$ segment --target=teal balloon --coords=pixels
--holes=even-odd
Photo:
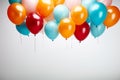
[[[23,35],[29,36],[30,32],[27,27],[25,22],[24,22],[20,25],[16,25],[16,28],[19,33]]]
[[[21,3],[21,0],[9,0],[9,2],[10,4],[15,3]]]
[[[105,29],[105,25],[103,23],[97,26],[93,24],[90,25],[91,31],[91,33],[95,38],[100,36],[104,33]]]
[[[95,0],[82,0],[82,4],[86,9],[87,7],[87,11],[91,5],[95,2],[97,1]]]
[[[45,26],[44,30],[47,37],[53,41],[55,39],[56,39],[59,33],[58,30],[58,26],[56,22],[54,21],[49,21]]]
[[[88,9],[90,20],[91,20],[93,24],[98,25],[99,25],[105,21],[103,20],[105,20],[107,15],[107,11],[106,6],[102,3],[98,2],[94,2],[96,3],[92,4],[92,6],[90,6],[89,11]]]
[[[53,12],[54,17],[57,22],[59,23],[61,20],[61,19],[69,17],[69,9],[64,5],[59,5],[57,6],[56,6]]]

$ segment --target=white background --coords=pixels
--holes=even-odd
[[[30,37],[22,36],[18,33],[16,29],[14,24],[11,23],[7,16],[7,9],[9,5],[8,1],[6,0],[0,0],[0,80],[120,80],[120,21],[115,25],[111,28],[105,31],[103,35],[96,39],[90,34],[89,35],[83,42],[79,43],[73,36],[66,41],[60,34],[57,39],[53,42],[47,38],[45,34],[39,33],[36,37],[36,38],[31,34],[30,33]],[[120,9],[120,4],[119,0],[113,0],[113,5],[117,5]],[[34,42],[36,39],[36,43]]]

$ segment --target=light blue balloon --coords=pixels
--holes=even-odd
[[[82,4],[85,8],[89,9],[90,6],[95,2],[97,1],[95,0],[82,0]]]
[[[21,0],[9,0],[9,2],[10,4],[15,3],[21,3]]]
[[[53,41],[55,39],[56,39],[59,33],[58,30],[58,26],[56,22],[54,21],[49,21],[45,26],[44,30],[46,35],[47,35],[47,37]]]
[[[23,35],[29,36],[30,32],[27,27],[25,22],[24,22],[20,25],[16,25],[16,28],[19,33]]]
[[[56,6],[53,12],[54,17],[57,22],[60,22],[61,19],[69,17],[69,9],[64,5],[60,5]]]
[[[93,24],[98,25],[99,25],[104,22],[105,19],[107,15],[107,11],[106,6],[102,3],[98,2],[94,2],[96,3],[92,4],[92,6],[90,6],[89,11],[88,9],[90,20],[91,20]]]
[[[104,33],[105,29],[105,25],[103,23],[97,26],[93,24],[92,23],[90,29],[91,27],[91,33],[95,38],[98,37]]]

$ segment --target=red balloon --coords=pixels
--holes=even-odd
[[[77,39],[80,41],[83,41],[88,35],[90,31],[90,28],[87,22],[86,22],[81,25],[76,25],[76,29],[74,35],[76,38]]]
[[[27,17],[26,20],[26,24],[31,33],[35,34],[36,35],[43,27],[43,18],[38,14],[34,13],[30,13]]]

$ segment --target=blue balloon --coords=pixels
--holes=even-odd
[[[105,29],[105,25],[103,23],[97,26],[91,23],[91,28],[90,26],[91,30],[91,33],[95,38],[98,37],[104,33]]]
[[[9,0],[9,2],[10,4],[15,3],[21,3],[21,0]]]
[[[17,30],[20,34],[29,36],[30,32],[27,27],[25,22],[24,22],[20,25],[16,25],[16,28]]]
[[[46,35],[47,35],[47,37],[53,41],[56,37],[57,39],[58,34],[59,34],[58,30],[58,26],[56,22],[54,21],[49,21],[45,26],[44,30]]]
[[[60,5],[56,6],[53,12],[54,17],[57,22],[60,22],[61,19],[69,17],[69,9],[64,5]]]
[[[106,6],[102,3],[98,2],[94,2],[96,3],[92,4],[92,6],[90,6],[89,11],[88,9],[90,20],[91,20],[93,24],[98,25],[104,22],[105,19],[107,15],[107,11]]]

